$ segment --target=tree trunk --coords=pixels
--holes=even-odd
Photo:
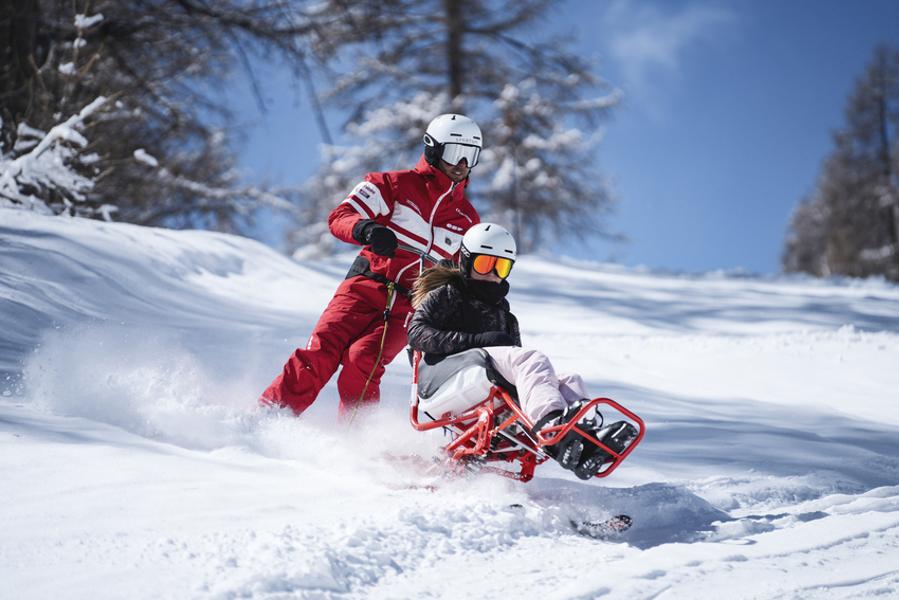
[[[0,17],[0,37],[7,42],[0,47],[0,114],[3,120],[4,137],[2,141],[6,144],[15,142],[15,124],[27,119],[33,100],[32,86],[35,73],[38,23],[40,18],[39,3],[34,0],[11,0],[4,3]]]
[[[449,94],[454,110],[461,110],[461,96],[463,92],[463,81],[464,75],[462,49],[464,19],[463,14],[464,2],[457,0],[444,0],[444,7],[447,24],[447,42],[446,46],[448,71]]]
[[[899,269],[899,192],[893,185],[893,170],[889,124],[889,107],[890,79],[893,74],[890,62],[891,55],[884,49],[878,54],[878,119],[880,144],[879,153],[881,164],[884,190],[889,199],[889,203],[885,211],[886,227],[889,244],[892,248],[892,253],[887,260],[889,264],[886,269],[888,278],[896,280]]]
[[[887,53],[883,50],[878,57],[878,75],[877,88],[878,118],[880,145],[878,153],[881,161],[882,173],[888,185],[891,181],[892,174],[891,155],[891,148],[889,136],[888,99],[889,89],[888,80],[890,73]]]

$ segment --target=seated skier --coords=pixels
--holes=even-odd
[[[535,433],[545,427],[565,424],[574,417],[586,401],[587,393],[580,375],[559,376],[546,356],[538,351],[522,348],[518,323],[506,299],[510,284],[506,281],[516,258],[516,244],[512,235],[504,227],[491,223],[481,223],[468,230],[462,241],[459,266],[437,265],[423,272],[414,286],[412,301],[415,310],[408,327],[409,346],[424,353],[419,369],[420,389],[423,372],[443,362],[451,369],[468,365],[485,353],[494,372],[516,387],[520,407],[533,424]],[[612,456],[574,431],[570,431],[561,441],[544,448],[547,453],[582,479],[591,479]],[[583,419],[579,426],[617,452],[621,451],[636,434],[634,428],[622,421],[605,427],[594,419]],[[454,399],[459,410],[467,409],[487,396],[477,391],[471,398]]]

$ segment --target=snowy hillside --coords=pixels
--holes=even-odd
[[[399,359],[387,371],[380,410],[352,430],[336,425],[336,390],[331,384],[303,419],[255,408],[255,398],[305,338],[352,259],[347,254],[324,263],[296,264],[253,240],[205,232],[181,232],[0,211],[0,598],[518,598],[840,598],[899,597],[899,288],[882,282],[769,279],[725,275],[677,276],[525,256],[513,270],[511,303],[522,324],[524,343],[549,353],[559,369],[582,372],[594,394],[613,397],[646,418],[648,433],[643,443],[610,479],[584,482],[547,463],[533,481],[524,485],[489,475],[441,483],[386,458],[387,453],[431,455],[442,443],[441,433],[417,434],[407,424],[409,366]],[[576,535],[567,524],[571,518],[597,518],[626,512],[636,524],[618,540],[598,541]]]

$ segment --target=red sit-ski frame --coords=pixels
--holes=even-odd
[[[572,429],[615,458],[604,465],[595,477],[608,477],[643,439],[645,426],[641,418],[609,398],[596,398],[584,404],[577,415],[564,424],[542,429],[535,438],[530,433],[534,426],[508,392],[499,386],[493,386],[486,398],[460,415],[444,415],[435,420],[422,423],[418,419],[418,399],[417,395],[419,352],[415,352],[413,360],[413,396],[410,414],[411,425],[418,431],[446,428],[456,436],[444,449],[449,459],[458,463],[474,459],[483,462],[520,462],[520,472],[482,465],[480,469],[525,482],[532,480],[535,467],[550,458],[542,449],[557,443]],[[638,434],[626,449],[619,454],[578,426],[578,422],[598,405],[606,405],[629,419],[637,428]]]

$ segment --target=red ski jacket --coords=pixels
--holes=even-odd
[[[479,215],[463,194],[468,180],[454,184],[448,176],[428,163],[423,155],[414,169],[398,171],[369,173],[329,215],[329,228],[337,238],[349,243],[360,245],[352,236],[353,227],[362,219],[371,219],[391,229],[396,235],[399,243],[439,259],[457,259],[463,234],[472,226],[480,222]],[[418,274],[418,255],[400,247],[392,258],[377,255],[365,247],[359,254],[369,261],[371,271],[410,289]]]

